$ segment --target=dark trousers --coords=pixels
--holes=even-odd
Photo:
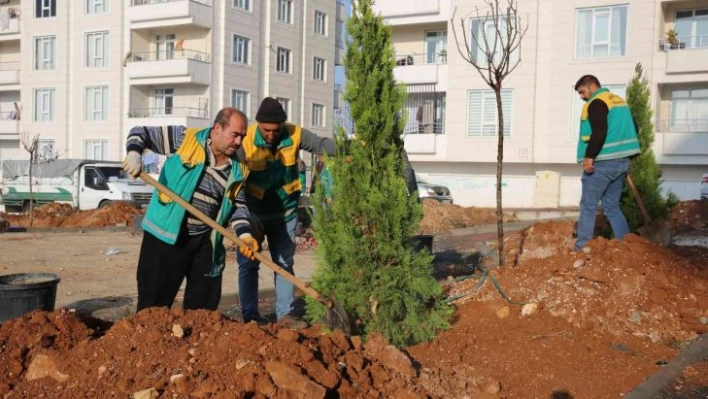
[[[201,309],[216,310],[221,297],[222,275],[214,276],[209,276],[212,269],[212,255],[213,251],[209,232],[196,236],[180,235],[175,245],[169,245],[148,232],[144,232],[137,270],[138,296],[137,311],[150,307],[171,307],[185,277],[187,281],[183,305],[183,309]]]

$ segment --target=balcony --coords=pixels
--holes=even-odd
[[[679,37],[675,43],[669,43],[665,41],[660,41],[660,47],[667,52],[666,74],[699,73],[708,72],[708,36],[694,36],[692,37]]]
[[[15,62],[0,62],[0,91],[16,91],[20,90],[20,62],[19,61]]]
[[[439,54],[418,54],[396,55],[396,66],[394,69],[394,75],[397,81],[408,85],[413,84],[437,84],[436,91],[447,91],[447,53]]]
[[[211,85],[211,63],[209,54],[186,49],[184,50],[175,50],[169,54],[159,54],[155,52],[145,53],[134,53],[129,56],[126,68],[127,74],[131,85],[149,85],[182,84]]]
[[[0,112],[0,140],[19,140],[20,132],[20,120],[14,112]]]
[[[700,156],[705,156],[708,145],[708,119],[686,119],[684,120],[660,120],[656,122],[656,130],[658,134],[657,139],[661,139],[662,155],[669,155]]]
[[[155,126],[180,125],[190,127],[202,128],[210,126],[212,121],[209,118],[209,114],[207,109],[194,107],[163,107],[161,108],[131,108],[128,113],[129,123],[135,126]]]
[[[9,19],[5,28],[0,21],[0,41],[19,40],[20,38],[20,29],[21,25],[19,17]]]
[[[374,5],[374,11],[378,13],[391,25],[401,25],[447,21],[450,16],[450,9],[449,2],[438,0],[407,0],[403,6],[400,0],[377,0]]]
[[[130,6],[127,8],[126,15],[132,29],[141,29],[154,28],[183,25],[196,25],[207,29],[211,29],[213,25],[213,10],[211,4],[211,0],[130,0]]]

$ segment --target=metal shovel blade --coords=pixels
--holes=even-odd
[[[671,235],[664,221],[662,220],[653,220],[646,223],[642,226],[637,229],[639,235],[645,238],[650,241],[658,243],[664,246],[669,246],[671,239]]]
[[[331,330],[340,329],[347,335],[351,335],[351,323],[347,313],[342,305],[334,298],[330,298],[330,306],[328,306],[323,318],[323,321],[326,327]]]

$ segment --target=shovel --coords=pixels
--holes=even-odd
[[[644,225],[638,228],[639,235],[651,241],[659,243],[662,245],[666,246],[670,243],[671,237],[664,220],[652,220],[648,214],[638,191],[635,186],[630,174],[628,172],[627,177],[627,181],[630,188],[639,208],[645,223]]]
[[[343,331],[348,335],[351,335],[351,325],[347,314],[342,305],[333,298],[325,297],[308,284],[289,273],[259,252],[253,252],[256,259],[278,274],[286,279],[306,294],[327,307],[324,319],[324,323],[330,330],[339,329]],[[147,183],[180,205],[200,220],[236,244],[240,247],[248,247],[244,242],[237,237],[233,233],[210,218],[172,191],[151,177],[146,172],[141,172],[139,177]]]

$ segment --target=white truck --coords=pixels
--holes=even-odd
[[[113,162],[78,159],[59,159],[48,162],[33,165],[33,173],[32,201],[37,205],[54,202],[71,204],[75,209],[86,210],[104,207],[115,201],[127,201],[139,206],[147,206],[152,196],[153,188],[139,179],[133,180],[122,170],[120,162]],[[26,212],[29,208],[30,200],[29,177],[29,161],[10,161],[2,161],[0,184],[0,201],[4,206],[6,212]]]

